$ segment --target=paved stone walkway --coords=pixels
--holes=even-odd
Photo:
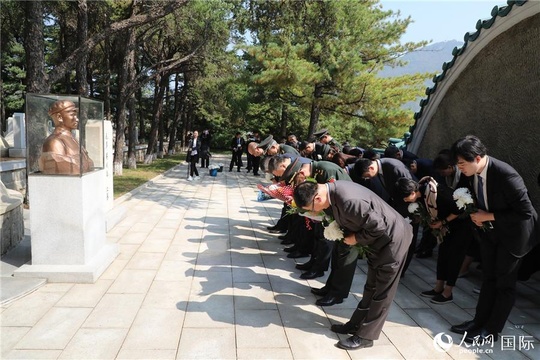
[[[280,216],[281,204],[275,200],[256,202],[256,183],[262,180],[244,172],[224,172],[213,178],[203,169],[200,181],[186,182],[187,165],[179,165],[132,194],[115,201],[115,207],[126,207],[126,217],[108,233],[108,239],[119,244],[120,254],[95,284],[48,283],[29,294],[1,306],[1,359],[365,359],[540,359],[540,282],[538,277],[518,285],[518,301],[502,334],[509,336],[492,347],[460,347],[460,336],[448,332],[450,325],[470,319],[478,297],[472,291],[480,283],[478,270],[458,282],[452,304],[436,305],[417,295],[430,287],[435,279],[435,259],[414,259],[401,283],[382,335],[372,348],[347,352],[333,346],[341,336],[330,331],[330,324],[347,321],[362,295],[366,264],[360,260],[350,297],[341,304],[323,308],[314,305],[316,298],[309,290],[323,285],[326,277],[307,281],[299,278],[300,272],[294,268],[295,261],[287,258],[276,236],[265,231]],[[435,349],[433,337],[443,332],[452,337],[453,343],[446,352]],[[533,346],[519,351],[519,342]],[[512,350],[512,339],[517,350]]]

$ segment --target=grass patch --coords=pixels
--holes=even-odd
[[[114,175],[114,197],[115,199],[131,191],[141,185],[179,164],[185,160],[185,153],[177,153],[177,154],[154,160],[152,164],[147,164],[137,163],[137,169],[133,169],[123,168],[123,175],[120,176]]]

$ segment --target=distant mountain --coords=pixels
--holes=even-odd
[[[452,52],[455,47],[461,47],[463,42],[454,40],[442,42],[434,43],[410,53],[405,54],[400,60],[408,63],[404,66],[392,68],[393,67],[386,67],[378,74],[383,77],[389,77],[398,76],[406,74],[423,73],[430,72],[441,73],[443,63],[452,60],[453,57]],[[405,104],[404,107],[413,111],[417,111],[421,108],[419,104],[420,98],[418,101]],[[426,80],[426,87],[434,86],[431,78]]]
[[[438,42],[419,49],[413,52],[405,54],[401,59],[402,61],[407,62],[406,66],[392,68],[388,67],[385,68],[378,74],[384,77],[398,76],[405,74],[410,74],[428,72],[442,72],[442,65],[443,63],[452,59],[452,50],[456,47],[461,47],[463,42],[452,40],[453,41]]]

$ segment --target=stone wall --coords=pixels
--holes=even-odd
[[[449,147],[457,139],[468,134],[478,135],[487,147],[489,154],[512,165],[523,177],[536,208],[540,210],[540,187],[537,182],[540,171],[538,156],[540,142],[540,13],[522,21],[500,35],[483,48],[480,52],[462,72],[459,77],[449,88],[430,121],[417,153],[422,157],[434,158],[440,149]]]
[[[18,244],[24,239],[24,231],[23,208],[22,204],[3,214],[0,214],[0,243],[1,255],[3,255],[13,248]]]

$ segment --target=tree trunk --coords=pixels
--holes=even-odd
[[[157,83],[158,85],[158,90],[155,94],[154,105],[153,118],[151,126],[149,139],[148,146],[145,158],[145,164],[151,163],[156,155],[156,148],[159,147],[158,151],[162,153],[163,151],[163,144],[158,144],[158,131],[162,121],[163,99],[169,76],[165,76],[159,75]]]
[[[283,136],[287,136],[288,113],[288,106],[286,103],[282,103],[281,113],[280,126],[280,135]]]
[[[25,1],[25,39],[24,43],[26,59],[26,89],[27,93],[49,93],[49,87],[47,83],[47,74],[45,70],[45,61],[44,52],[45,46],[44,42],[43,17],[43,3],[40,1]]]
[[[319,120],[320,110],[319,100],[322,96],[323,88],[321,84],[315,85],[314,94],[312,102],[310,117],[310,121],[309,125],[307,139],[311,138],[313,134],[317,129]]]
[[[170,127],[169,136],[169,141],[168,154],[172,155],[176,153],[176,139],[177,129],[180,122],[181,116],[182,106],[181,108],[183,90],[179,89],[180,83],[180,78],[179,74],[176,74],[175,79],[175,90],[174,97],[175,101],[174,108],[173,120]]]
[[[87,0],[78,0],[77,17],[77,43],[82,44],[87,41],[88,29],[88,15]],[[89,92],[89,88],[87,80],[87,71],[88,53],[86,53],[77,61],[76,68],[77,90],[80,95],[88,96]]]
[[[128,128],[128,169],[137,169],[136,158],[136,150],[135,148],[137,143],[136,138],[136,128],[135,130],[136,125],[137,115],[135,98],[133,93],[128,101],[128,108],[129,112],[128,123],[129,123]]]
[[[116,136],[114,162],[114,175],[122,175],[123,169],[123,154],[125,143],[126,117],[126,105],[131,96],[128,90],[128,83],[135,78],[135,50],[136,38],[134,29],[130,28],[126,33],[125,54],[121,68],[119,71],[120,76],[119,83],[119,93],[116,129]],[[132,17],[137,9],[136,0],[132,6]]]

